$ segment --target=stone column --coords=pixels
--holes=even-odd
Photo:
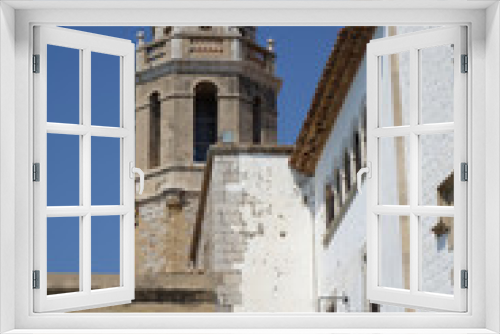
[[[275,72],[275,59],[274,55],[275,45],[275,41],[272,39],[268,39],[267,42],[267,49],[272,53],[266,56],[266,68],[269,73],[274,74]]]
[[[165,97],[167,98],[161,101],[161,127],[160,166],[165,166],[171,164],[174,160],[174,141],[178,131],[176,127],[175,118],[175,100],[170,97]]]
[[[144,171],[146,171],[149,167],[149,127],[150,109],[148,104],[143,106],[136,106],[136,112],[135,110],[136,118],[136,158],[136,166]]]
[[[222,141],[222,135],[224,131],[228,131],[232,132],[233,142],[240,142],[239,122],[240,112],[240,103],[238,94],[231,94],[229,95],[222,95],[218,96],[218,124],[217,129],[218,141]]]
[[[237,61],[239,61],[243,59],[242,48],[241,40],[238,38],[236,37],[232,39],[231,44],[231,59]]]
[[[173,37],[171,40],[171,59],[175,60],[176,59],[181,59],[182,57],[182,40],[178,35],[180,32],[180,27],[173,27],[172,31],[172,35]]]
[[[146,61],[145,56],[146,58],[146,53],[143,48],[144,44],[144,31],[139,30],[141,31],[137,31],[136,36],[137,41],[136,48],[136,71],[138,72],[142,70],[145,66]]]
[[[183,93],[176,93],[176,95],[172,100],[173,124],[174,129],[172,139],[172,158],[176,163],[185,164],[191,164],[193,161],[193,153],[194,131],[193,125],[194,119],[194,103],[192,95]]]

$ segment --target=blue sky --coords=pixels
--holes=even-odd
[[[342,27],[258,27],[258,40],[261,45],[265,45],[268,38],[274,38],[277,57],[277,75],[283,79],[283,85],[278,100],[278,141],[282,144],[294,144],[310,104],[325,63],[334,45],[338,31]],[[68,123],[79,123],[78,106],[78,51],[59,47],[49,46],[48,57],[48,121]],[[79,205],[79,141],[77,136],[50,134],[48,138],[48,205]],[[119,126],[119,92],[117,88],[119,62],[116,56],[92,53],[92,125]],[[119,160],[119,140],[112,138],[92,138],[92,205],[114,205],[119,204]],[[48,218],[48,272],[77,272],[79,264],[78,243],[78,218]],[[92,272],[107,273],[119,273],[119,217],[92,217]],[[151,38],[150,28],[146,27],[70,27],[74,29],[135,41],[136,32],[141,29],[146,31],[146,40]]]

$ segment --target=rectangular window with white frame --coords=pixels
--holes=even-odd
[[[314,231],[303,227],[293,227],[295,216],[281,215],[288,226],[280,227],[280,245],[266,232],[264,221],[273,218],[252,214],[233,217],[232,210],[244,210],[248,203],[228,201],[229,194],[221,198],[216,193],[228,191],[228,184],[216,174],[225,175],[236,171],[225,170],[217,155],[217,128],[229,127],[223,133],[238,133],[241,142],[233,150],[224,151],[229,157],[245,152],[245,137],[253,138],[256,125],[267,143],[276,144],[276,121],[270,124],[273,103],[262,83],[254,81],[252,91],[243,83],[239,95],[252,95],[252,119],[267,119],[267,128],[260,128],[262,121],[250,128],[230,128],[222,118],[230,112],[225,103],[224,90],[228,89],[218,76],[233,77],[222,68],[229,62],[262,66],[253,56],[240,60],[235,53],[227,55],[222,43],[226,39],[235,44],[229,51],[239,49],[246,55],[257,44],[256,27],[217,27],[215,32],[194,27],[151,27],[151,42],[140,29],[136,34],[136,104],[133,116],[130,96],[123,91],[131,85],[132,42],[65,28],[38,27],[35,30],[35,206],[47,214],[35,226],[35,249],[47,250],[36,252],[34,269],[35,312],[96,310],[97,312],[168,312],[177,308],[192,312],[312,311],[317,299],[318,311],[336,309],[336,312],[371,312],[370,304],[379,303],[381,312],[401,312],[410,309],[466,311],[466,290],[462,284],[453,284],[465,278],[465,242],[455,243],[453,239],[465,240],[465,211],[453,212],[455,199],[465,209],[465,188],[459,178],[453,179],[455,164],[465,159],[465,73],[461,60],[465,54],[465,28],[325,27],[316,30],[336,29],[338,32],[332,53],[339,62],[352,49],[367,49],[353,57],[346,69],[334,64],[328,73],[328,63],[322,74],[334,80],[344,77],[349,84],[338,88],[331,113],[339,113],[330,131],[333,139],[339,135],[350,138],[347,147],[329,148],[334,156],[332,166],[337,166],[335,184],[326,184],[324,248],[318,257],[326,260],[317,268],[321,292],[316,296],[312,292],[314,270],[306,252],[288,255],[295,260],[280,284],[256,278],[257,267],[270,275],[267,262],[281,270],[281,249]],[[203,170],[185,172],[184,179],[176,181],[175,167],[191,168],[203,158],[211,173],[202,178],[201,187],[208,190],[199,194],[190,194],[193,182]],[[146,169],[146,193],[133,199],[133,152],[136,149],[139,167]],[[192,121],[193,159],[175,160],[176,150],[190,150],[186,144],[170,147]],[[273,44],[261,54],[265,66],[254,69],[261,76],[276,75]],[[284,199],[272,197],[272,189],[280,186],[271,184],[262,203],[279,211]],[[363,185],[361,174],[367,170],[367,214],[364,219],[359,207],[366,199],[356,192]],[[289,173],[302,164],[293,165],[294,158],[303,146],[291,153],[292,166],[267,166],[268,172]],[[275,288],[274,296],[245,294],[256,287],[246,281]],[[248,171],[241,167],[237,173],[260,175],[258,156],[250,155]],[[173,104],[171,94],[181,94],[179,87],[169,91],[168,84],[185,79],[184,96],[174,98],[188,104]],[[294,203],[297,216],[308,212],[307,202],[293,196],[285,200]],[[351,134],[343,134],[337,128],[350,123],[344,119],[360,113]],[[312,288],[288,295],[284,287],[295,282]],[[351,107],[356,97],[367,91],[366,107]],[[265,151],[265,145],[251,141],[258,153],[274,158],[276,153]],[[194,68],[172,72],[178,58]],[[335,260],[338,256],[350,257],[358,253],[358,259],[344,265]],[[251,195],[252,189],[241,180],[238,191]],[[190,43],[189,53],[176,49],[176,43]],[[307,181],[321,182],[321,167]],[[356,272],[358,277],[340,278],[345,270]],[[353,228],[354,235],[343,230],[367,223],[366,230]],[[240,232],[221,223],[243,224]],[[335,112],[335,107],[345,93],[343,108]],[[264,236],[260,243],[253,243],[253,233]],[[310,252],[320,240],[304,245]],[[232,111],[244,117],[243,105]],[[358,246],[350,243],[353,237],[364,241]],[[210,288],[216,275],[225,278]],[[449,183],[447,194],[437,189]],[[193,114],[185,120],[175,114]],[[310,130],[304,125],[299,136]],[[237,248],[249,242],[248,250]],[[265,252],[271,259],[258,258]],[[210,72],[202,64],[210,62]]]
[[[491,89],[500,85],[492,74],[500,45],[491,29],[483,30],[484,23],[500,27],[500,6],[440,4],[446,8],[378,8],[376,20],[370,10],[360,8],[357,14],[343,8],[315,10],[319,26],[307,26],[300,9],[290,8],[271,25],[249,10],[247,19],[235,9],[230,17],[241,26],[201,21],[196,8],[188,21],[178,20],[184,13],[174,8],[131,10],[112,3],[105,19],[91,3],[89,9],[42,10],[12,3],[15,8],[16,82],[16,153],[16,179],[15,270],[9,273],[4,249],[0,247],[0,292],[7,273],[15,277],[15,323],[7,329],[94,329],[224,328],[255,327],[256,320],[270,328],[352,328],[353,322],[364,328],[465,329],[478,334],[497,327],[487,308],[495,310],[495,267],[490,256],[497,248],[497,227],[491,225],[495,210],[486,199],[486,187],[493,199],[500,194],[483,176],[500,153],[486,154],[500,142],[493,134],[499,119],[488,110],[493,108]],[[3,243],[8,230],[0,220]],[[0,31],[0,45],[5,46],[5,30]],[[8,59],[0,52],[0,66]],[[0,305],[0,321],[7,310]],[[3,100],[6,85],[0,85]]]
[[[35,110],[34,161],[33,170],[35,215],[33,288],[35,301],[34,312],[67,311],[130,302],[134,296],[134,197],[135,177],[130,169],[134,167],[135,137],[133,107],[133,80],[134,48],[131,42],[62,28],[36,27],[35,32],[35,46],[33,59]],[[99,85],[99,80],[105,80],[106,71],[116,71],[114,81],[102,91],[93,88]],[[100,277],[94,273],[108,271],[108,285],[99,289],[93,289]],[[55,268],[64,272],[57,275]],[[99,62],[108,62],[105,67]]]
[[[466,89],[467,70],[466,29],[459,26],[440,28],[377,40],[370,43],[367,50],[368,84],[368,159],[371,163],[371,174],[367,184],[368,299],[378,302],[384,302],[451,311],[466,311],[467,245],[466,231],[467,167]],[[447,237],[447,242],[455,245],[450,258],[435,256],[443,263],[430,262],[428,248],[433,246],[425,238],[432,231],[436,234],[435,241],[438,245],[441,236]],[[393,257],[400,257],[403,280],[398,282],[384,274],[384,270],[391,270]],[[440,277],[429,272],[437,270],[447,271],[451,284],[439,286],[429,281]],[[451,179],[455,181],[450,186],[448,201],[440,201],[438,187]],[[402,243],[398,251],[390,247]],[[395,242],[390,239],[399,235],[400,239]],[[395,178],[389,178],[391,173],[397,174]],[[399,98],[386,98],[392,95]]]

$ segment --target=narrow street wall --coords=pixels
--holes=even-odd
[[[201,241],[198,247],[198,265],[217,278],[217,293],[221,311],[248,312],[314,312],[313,283],[313,245],[311,216],[298,185],[299,178],[288,165],[288,157],[292,147],[285,146],[221,146],[211,148],[210,159],[205,176],[205,205],[200,214],[202,233]]]

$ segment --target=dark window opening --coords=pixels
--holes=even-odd
[[[361,148],[360,138],[359,132],[355,132],[354,136],[355,150],[355,172],[357,173],[361,168],[361,155],[362,157]]]
[[[161,106],[159,92],[155,92],[150,95],[150,120],[149,147],[149,168],[154,168],[160,165],[161,134]]]
[[[341,207],[343,203],[342,192],[342,186],[341,181],[342,183],[340,172],[341,171],[337,169],[335,174],[336,184],[337,195],[338,205],[339,209]]]
[[[204,82],[199,84],[195,89],[194,110],[194,161],[199,162],[206,162],[209,146],[217,142],[217,112],[218,108],[217,103],[217,89],[215,85],[211,83]]]
[[[255,144],[260,144],[262,139],[261,136],[262,125],[262,121],[261,102],[259,98],[255,98],[252,107],[252,142]]]
[[[346,193],[350,191],[351,187],[351,179],[350,160],[350,156],[348,152],[346,151],[345,150],[344,157],[344,163],[345,179],[346,189]]]
[[[202,31],[208,31],[212,30],[212,27],[210,26],[201,26],[198,28]]]
[[[332,222],[334,218],[334,206],[335,208],[334,201],[334,196],[331,185],[327,185],[325,190],[326,218],[326,226],[328,227]]]

